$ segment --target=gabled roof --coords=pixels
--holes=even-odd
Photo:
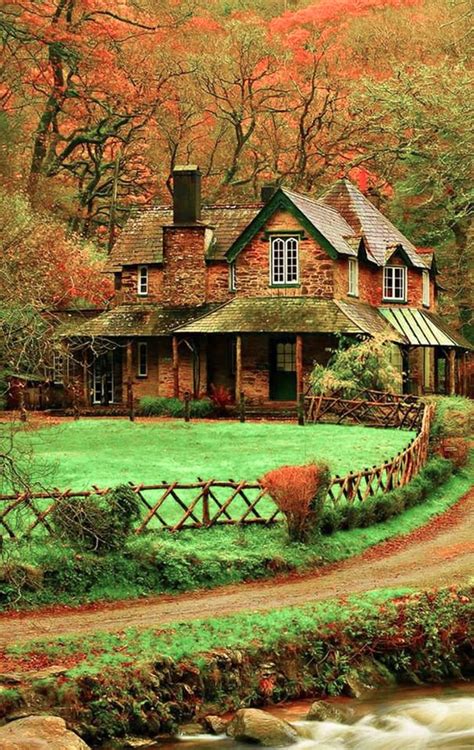
[[[362,234],[367,252],[368,258],[380,266],[385,264],[396,250],[398,246],[402,248],[407,258],[414,266],[422,268],[430,268],[430,263],[427,257],[419,253],[414,245],[365,197],[359,189],[348,180],[344,179],[337,182],[319,199],[320,203],[331,206],[343,217],[356,234]]]
[[[376,335],[384,330],[392,340],[406,344],[406,339],[390,326],[376,309],[364,304],[348,303],[327,299],[304,297],[279,297],[236,298],[194,321],[183,325],[176,331],[181,333],[335,333]]]
[[[141,208],[130,218],[113,248],[108,262],[109,270],[119,269],[124,265],[163,263],[163,227],[173,224],[173,208],[166,206],[150,206]],[[262,208],[262,204],[247,204],[243,205],[225,205],[203,206],[201,213],[201,223],[214,229],[213,239],[208,252],[208,259],[225,259],[225,253],[229,247]]]
[[[324,205],[312,198],[289,190],[285,188],[279,188],[272,197],[228,249],[226,256],[229,261],[233,260],[278,209],[284,209],[290,212],[307,232],[334,258],[341,254],[357,258],[357,235],[341,215],[330,206]]]
[[[85,323],[63,333],[63,337],[84,338],[110,338],[134,336],[162,336],[171,335],[174,329],[207,313],[215,308],[216,304],[209,304],[196,307],[166,308],[158,304],[147,304],[126,304],[120,305]]]

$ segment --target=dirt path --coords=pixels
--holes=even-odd
[[[466,582],[474,573],[474,538],[472,527],[474,504],[474,490],[472,490],[447,512],[405,536],[395,538],[371,548],[362,555],[304,575],[292,575],[270,580],[223,587],[215,590],[172,596],[151,597],[144,600],[136,600],[56,612],[8,614],[0,616],[0,646],[27,641],[33,639],[85,633],[97,630],[118,631],[130,627],[147,628],[177,621],[220,616],[243,611],[269,610],[278,607],[304,604],[336,596],[354,594],[382,587],[438,586]]]

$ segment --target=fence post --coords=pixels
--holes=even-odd
[[[241,423],[243,423],[246,421],[245,406],[245,396],[243,391],[240,392],[239,403],[239,418]]]
[[[184,418],[185,422],[189,422],[190,420],[190,392],[186,391],[184,395]]]
[[[208,526],[210,521],[209,504],[209,488],[205,487],[203,491],[202,502],[203,500],[203,525]]]
[[[300,393],[299,395],[298,404],[298,424],[302,426],[306,425],[305,424],[305,398],[304,393]]]

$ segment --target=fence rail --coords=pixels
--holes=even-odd
[[[352,422],[377,426],[411,429],[416,429],[420,428],[425,408],[423,402],[414,396],[401,396],[397,394],[382,393],[375,391],[362,391],[356,398],[350,399],[341,397],[338,393],[331,396],[325,396],[307,395],[305,399],[305,411],[306,421],[315,423],[326,419],[337,423]]]
[[[282,519],[282,514],[260,482],[207,480],[200,479],[195,482],[162,482],[152,485],[130,485],[140,500],[143,511],[134,533],[141,534],[148,530],[167,530],[171,532],[192,528],[208,528],[218,525],[243,525],[258,524],[269,525]],[[381,465],[351,473],[343,477],[335,476],[331,482],[326,501],[333,504],[363,502],[369,498],[407,484],[420,470],[427,460],[430,428],[434,408],[428,404],[424,409],[418,434],[403,451]],[[96,495],[105,496],[111,489],[93,486],[90,490],[80,491],[54,489],[46,492],[0,495],[0,533],[7,533],[11,539],[26,538],[39,531],[55,534],[50,515],[62,500],[67,499],[72,501]]]

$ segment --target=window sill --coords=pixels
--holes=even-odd
[[[279,284],[270,284],[269,287],[272,288],[297,288],[301,287],[301,285],[298,281],[297,283]]]
[[[348,292],[347,295],[348,296],[352,298],[359,298],[359,294]]]
[[[384,298],[382,298],[382,303],[393,304],[408,304],[408,300]]]

